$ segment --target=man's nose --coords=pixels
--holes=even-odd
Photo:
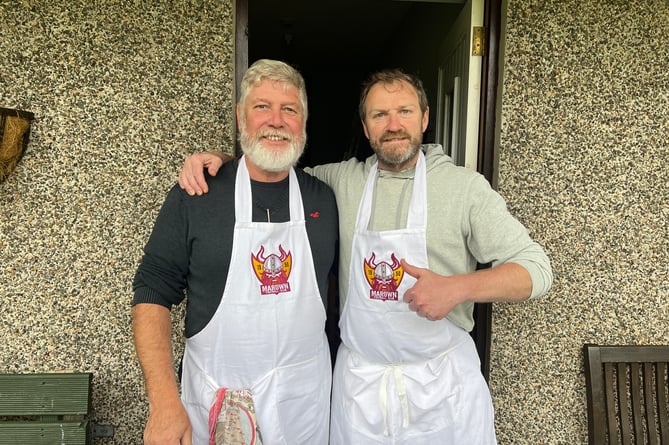
[[[274,127],[279,127],[283,126],[284,122],[282,111],[281,109],[273,109],[271,112],[269,123],[271,125]]]
[[[401,129],[402,127],[399,117],[396,113],[389,113],[388,118],[388,120],[387,129],[391,131],[396,131]]]

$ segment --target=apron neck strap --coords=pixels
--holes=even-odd
[[[421,228],[424,229],[427,227],[427,193],[426,166],[425,157],[422,150],[419,150],[419,156],[415,168],[412,194],[410,200],[407,218],[407,229]],[[359,206],[356,226],[356,230],[363,231],[367,230],[371,216],[373,197],[378,171],[378,160],[372,167],[368,176]]]
[[[252,214],[253,210],[251,185],[251,181],[246,164],[246,155],[243,155],[238,164],[235,182],[235,213],[236,221],[248,223],[252,222]],[[291,168],[289,172],[289,201],[290,219],[292,222],[304,220],[304,213],[300,190],[294,168]]]

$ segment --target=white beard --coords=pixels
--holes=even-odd
[[[304,147],[306,138],[304,132],[300,138],[292,138],[289,134],[279,131],[267,132],[269,131],[259,132],[255,139],[250,136],[244,129],[240,137],[240,144],[243,152],[253,164],[263,170],[270,172],[275,172],[284,171],[294,167],[304,151]],[[267,148],[263,145],[263,137],[274,135],[286,138],[289,142],[289,146],[287,150],[275,150]]]

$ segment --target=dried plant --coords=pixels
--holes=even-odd
[[[24,117],[25,113],[18,112],[14,110],[4,110],[0,120],[0,182],[4,181],[14,170],[17,164],[20,159],[27,144],[27,133],[30,127],[30,117]],[[17,116],[8,114],[13,111]]]

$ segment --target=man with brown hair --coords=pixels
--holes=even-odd
[[[360,115],[366,135],[375,154],[362,163],[356,159],[304,169],[330,185],[336,194],[340,223],[339,283],[341,299],[341,344],[337,357],[333,380],[330,444],[334,445],[387,444],[427,445],[440,444],[496,444],[492,401],[480,368],[478,356],[469,332],[473,327],[473,307],[476,302],[518,302],[545,294],[553,283],[550,263],[542,248],[530,238],[525,228],[508,211],[504,201],[481,175],[453,164],[438,145],[420,145],[428,123],[428,102],[420,80],[399,70],[388,70],[373,74],[363,88],[360,104]],[[178,183],[190,194],[207,193],[203,165],[214,175],[222,161],[220,153],[203,153],[188,157]],[[492,263],[492,268],[476,271],[476,263]]]

